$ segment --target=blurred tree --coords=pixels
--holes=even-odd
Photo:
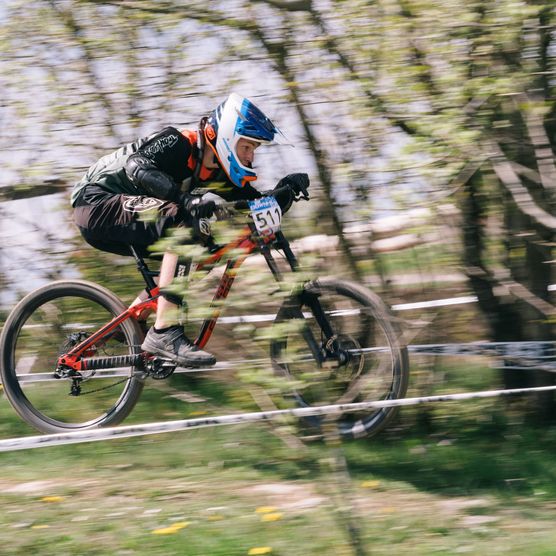
[[[401,2],[393,14],[408,28],[404,38],[406,59],[412,60],[413,80],[423,112],[414,119],[415,129],[407,132],[428,138],[434,150],[440,149],[447,158],[445,165],[463,186],[459,194],[464,216],[463,236],[465,269],[491,327],[493,339],[498,341],[554,339],[554,310],[549,287],[554,282],[552,249],[556,224],[554,216],[555,166],[553,144],[555,139],[554,80],[554,8],[551,3],[507,1],[494,3],[472,2],[464,6],[443,2],[427,6],[420,2]],[[541,400],[541,417],[554,416],[554,406],[549,395]],[[544,373],[526,378],[527,383],[553,384],[553,377]],[[507,372],[504,380],[509,387],[524,383],[524,375]],[[493,250],[494,240],[502,239],[502,252]],[[412,71],[405,71],[402,75],[402,90],[410,84],[403,80]],[[501,230],[501,238],[490,237],[497,228]],[[458,164],[462,166],[459,176],[452,171]]]
[[[463,264],[490,324],[494,341],[553,339],[555,308],[551,302],[549,286],[554,282],[552,267],[555,224],[554,209],[556,178],[554,147],[556,126],[555,81],[555,9],[552,3],[514,1],[461,3],[453,1],[389,0],[376,2],[267,2],[281,9],[305,9],[309,20],[322,34],[322,45],[344,71],[344,83],[356,82],[367,111],[369,131],[376,119],[387,125],[382,142],[401,134],[409,138],[407,154],[417,153],[430,163],[423,175],[430,187],[457,187],[464,218],[463,234]],[[501,216],[502,237],[489,237],[495,227],[488,223]],[[504,253],[493,253],[494,240],[503,240]],[[546,372],[527,381],[553,382]],[[553,404],[542,403],[544,417],[554,410]],[[506,385],[514,386],[516,374],[506,373]],[[351,89],[342,83],[347,94]]]
[[[450,196],[458,199],[464,217],[462,263],[490,324],[494,340],[553,339],[554,311],[551,295],[556,175],[553,144],[556,140],[554,4],[535,0],[476,1],[438,0],[279,0],[192,2],[133,0],[9,0],[1,10],[0,35],[5,67],[19,70],[2,72],[2,172],[11,187],[3,190],[3,198],[11,198],[48,177],[67,182],[77,179],[76,166],[83,168],[107,150],[163,124],[195,125],[199,115],[219,101],[226,90],[238,88],[264,97],[299,138],[306,164],[316,167],[323,208],[317,215],[320,228],[337,234],[353,274],[362,271],[344,236],[344,225],[367,216],[382,203],[397,200],[401,208],[438,203]],[[274,179],[283,168],[302,160],[273,151],[262,161]]]
[[[157,3],[155,7],[143,2],[124,1],[124,8],[179,14],[222,27],[245,30],[265,51],[287,88],[313,154],[337,235],[349,254],[342,230],[346,219],[339,209],[343,201],[352,212],[361,175],[368,181],[378,157],[391,143],[398,144],[398,179],[427,184],[428,190],[421,191],[421,200],[430,201],[430,193],[457,190],[464,217],[462,258],[466,273],[491,326],[494,341],[553,339],[555,310],[550,298],[552,249],[555,227],[554,209],[556,170],[552,143],[555,139],[554,66],[554,5],[537,1],[504,0],[494,3],[474,1],[463,5],[458,1],[384,0],[377,2],[259,0],[239,3],[234,11],[215,2],[196,13],[173,2]],[[426,160],[419,179],[413,169],[416,157]],[[492,237],[492,220],[498,218],[501,237]],[[515,374],[505,374],[508,387],[515,384]],[[553,381],[544,373],[532,380]],[[549,414],[551,404],[543,404],[543,414]],[[350,259],[352,269],[357,269],[353,255]],[[501,240],[503,252],[495,250]],[[371,187],[364,201],[370,202]]]

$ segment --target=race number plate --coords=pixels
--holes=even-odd
[[[256,227],[260,235],[267,236],[280,230],[282,213],[280,207],[274,197],[270,196],[257,199],[258,200],[249,201],[249,207]]]

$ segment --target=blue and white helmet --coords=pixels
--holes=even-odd
[[[244,187],[246,183],[257,179],[257,175],[253,168],[243,165],[237,156],[236,149],[239,139],[243,138],[263,144],[268,144],[274,141],[277,134],[284,136],[267,116],[248,99],[232,92],[229,97],[214,110],[209,116],[204,127],[204,133],[206,141],[211,147],[215,154],[219,164],[236,187]]]

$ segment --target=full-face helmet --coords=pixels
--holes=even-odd
[[[219,164],[236,187],[244,187],[246,183],[257,179],[257,175],[253,168],[243,165],[237,155],[236,148],[240,137],[262,144],[268,144],[274,141],[276,134],[282,135],[280,131],[264,113],[253,104],[250,100],[232,92],[229,97],[216,108],[208,117],[203,130],[206,142],[213,150]]]

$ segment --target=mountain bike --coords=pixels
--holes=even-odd
[[[130,251],[145,282],[146,299],[128,307],[109,289],[89,281],[77,280],[56,281],[32,291],[16,305],[8,317],[0,338],[0,373],[5,393],[16,411],[28,424],[45,433],[63,432],[116,425],[128,416],[138,400],[147,379],[163,379],[175,372],[197,372],[211,369],[177,369],[173,362],[141,351],[145,315],[155,312],[160,291],[156,283],[157,272],[150,270],[144,258],[130,245]],[[397,323],[382,300],[370,290],[350,281],[328,277],[307,280],[297,286],[281,301],[272,324],[275,331],[270,342],[270,370],[284,378],[288,387],[285,399],[303,407],[326,404],[402,398],[408,387],[408,355]],[[287,271],[298,272],[299,264],[281,228],[282,213],[273,196],[249,202],[243,213],[246,222],[237,236],[225,245],[217,245],[211,235],[209,221],[203,223],[207,252],[197,263],[197,270],[210,269],[225,259],[226,265],[213,297],[210,315],[202,320],[195,343],[201,349],[209,341],[239,269],[246,258],[255,253],[262,255],[275,279],[283,284],[284,274],[274,257],[277,252],[287,263]],[[344,414],[337,420],[342,437],[370,436],[383,429],[395,415],[394,407],[374,411]],[[306,190],[294,200],[309,199]]]

